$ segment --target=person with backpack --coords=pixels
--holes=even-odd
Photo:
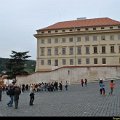
[[[19,96],[21,94],[21,90],[20,87],[15,85],[14,88],[14,97],[15,109],[17,109],[18,108]]]

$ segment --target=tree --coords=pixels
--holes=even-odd
[[[16,82],[16,76],[19,75],[25,75],[29,73],[23,69],[25,69],[25,62],[27,59],[28,58],[32,56],[29,56],[26,54],[30,52],[28,51],[24,52],[20,52],[12,51],[12,55],[9,56],[11,57],[6,64],[8,78],[11,79],[15,79]]]

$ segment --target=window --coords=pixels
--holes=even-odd
[[[58,43],[58,38],[55,38],[55,43]]]
[[[44,65],[44,60],[41,60],[41,65]]]
[[[70,47],[69,50],[69,54],[72,55],[73,55],[73,47]]]
[[[119,47],[119,54],[120,52],[120,45]]]
[[[89,36],[85,36],[85,41],[89,41]]]
[[[101,40],[105,40],[105,35],[102,35],[101,38]]]
[[[62,32],[65,32],[65,30],[62,30]]]
[[[86,54],[90,54],[90,47],[88,46],[86,46]]]
[[[96,54],[98,53],[97,48],[97,46],[93,46],[93,53]]]
[[[97,41],[97,36],[93,36],[93,41]]]
[[[96,58],[94,58],[94,64],[98,64],[98,59]]]
[[[102,64],[106,64],[106,58],[102,58]]]
[[[77,54],[80,55],[81,53],[81,46],[78,46],[77,49]]]
[[[101,27],[101,29],[104,29],[104,27]]]
[[[55,60],[55,64],[53,65],[58,66],[58,60]]]
[[[88,58],[86,58],[86,64],[90,64],[90,59]]]
[[[73,42],[73,37],[71,38],[69,38],[69,42]]]
[[[78,60],[78,64],[81,64],[81,59],[79,58]]]
[[[80,42],[81,41],[81,37],[77,37],[77,42]]]
[[[77,31],[80,31],[80,28],[78,28]]]
[[[110,40],[114,40],[114,35],[110,35]]]
[[[44,32],[45,31],[40,32],[43,34]]]
[[[66,41],[66,39],[64,38],[62,38],[62,42],[65,43]]]
[[[41,44],[44,44],[44,39],[42,39],[41,42]]]
[[[55,32],[58,32],[58,30],[55,30]]]
[[[62,55],[66,55],[66,48],[64,46],[62,49]]]
[[[51,33],[51,31],[48,31],[48,33]]]
[[[40,48],[41,54],[41,56],[44,56],[45,52],[45,48],[43,47]]]
[[[51,60],[48,60],[48,65],[51,65]]]
[[[111,53],[115,53],[114,48],[114,46],[110,46],[110,49]]]
[[[113,29],[113,26],[111,26],[110,29]]]
[[[96,30],[96,28],[93,28],[93,30]]]
[[[70,59],[70,65],[73,65],[73,59]]]
[[[57,55],[58,55],[58,48],[57,46],[54,50],[54,54]]]
[[[73,31],[71,28],[69,31]]]
[[[120,40],[120,35],[118,35],[118,40]]]
[[[88,30],[88,28],[85,28],[85,30]]]
[[[49,43],[51,43],[51,39],[49,37],[48,42]]]
[[[62,59],[62,64],[65,65],[66,65],[66,59]]]
[[[106,53],[106,49],[105,46],[102,46],[102,54],[105,54]]]
[[[120,57],[119,59],[119,64],[120,62]]]
[[[46,49],[48,50],[47,53],[47,55],[51,56],[51,48]]]

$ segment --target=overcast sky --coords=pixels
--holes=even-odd
[[[5,58],[10,58],[11,51],[13,50],[19,52],[29,51],[29,55],[31,55],[31,59],[36,60],[36,45],[36,40],[33,36],[36,32],[36,30],[41,28],[46,27],[57,22],[71,20],[73,20],[80,17],[94,18],[105,17],[109,17],[116,20],[120,21],[120,0],[0,0],[0,57]]]

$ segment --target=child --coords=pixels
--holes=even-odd
[[[34,94],[35,96],[34,91],[33,89],[30,94],[30,101],[29,105],[33,105],[34,99]]]
[[[100,88],[100,93],[101,95],[105,95],[105,85],[103,84],[103,80],[100,80],[99,84]]]
[[[112,95],[115,84],[114,82],[113,84],[113,80],[111,80],[109,86],[110,86],[110,90],[111,90],[109,94]]]

